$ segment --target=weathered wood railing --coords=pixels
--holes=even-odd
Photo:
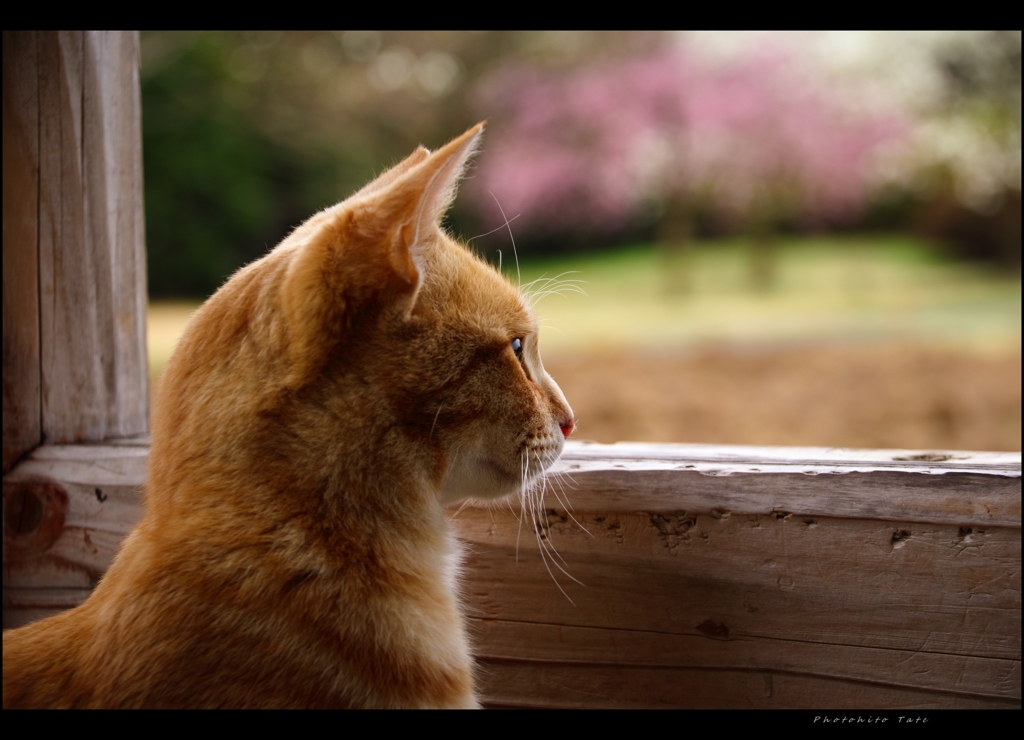
[[[481,665],[480,680],[484,697],[493,706],[612,707],[1019,707],[1021,699],[1020,646],[1021,454],[674,445],[569,443],[536,522],[518,504],[452,510],[452,522],[467,546],[464,594]],[[5,476],[5,627],[81,603],[109,564],[122,537],[139,518],[148,449],[145,438],[101,445],[43,446]]]

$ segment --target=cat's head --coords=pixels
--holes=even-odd
[[[468,496],[491,498],[522,490],[558,457],[575,421],[563,394],[540,363],[537,322],[527,301],[513,284],[448,235],[440,226],[466,165],[479,142],[483,125],[478,125],[434,153],[422,148],[344,201],[308,219],[264,259],[240,271],[198,313],[169,367],[161,397],[162,413],[197,433],[236,436],[235,450],[256,449],[263,459],[286,458],[298,466],[319,464],[327,475],[334,467],[388,466],[383,474],[403,471],[433,486],[443,504]],[[154,446],[167,432],[154,420]],[[202,354],[182,363],[179,355]]]

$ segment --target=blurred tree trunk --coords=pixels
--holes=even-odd
[[[658,241],[664,267],[663,293],[668,296],[691,294],[694,288],[692,271],[693,251],[692,247],[693,233],[693,210],[691,204],[682,196],[677,195],[668,199],[659,230]]]
[[[750,242],[750,255],[749,272],[752,288],[759,292],[769,292],[777,286],[778,278],[778,242],[774,216],[775,210],[770,204],[762,203],[755,206],[749,218],[748,227]]]

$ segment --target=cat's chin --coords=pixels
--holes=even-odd
[[[542,471],[531,471],[525,475],[513,475],[502,466],[494,461],[483,461],[470,466],[463,466],[451,471],[442,484],[440,492],[442,505],[447,505],[468,498],[487,500],[499,499],[519,492],[524,488],[533,484]]]
[[[539,477],[558,459],[564,444],[553,443],[529,448],[521,454],[520,462],[514,465],[509,462],[486,457],[455,464],[445,477],[440,490],[442,504],[447,505],[466,498],[493,500],[516,494],[535,485]]]

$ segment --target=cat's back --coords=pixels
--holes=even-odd
[[[395,655],[412,654],[402,647],[402,634],[389,635],[393,648],[382,647],[381,635],[375,631],[390,626],[389,614],[367,615],[365,605],[352,605],[351,583],[283,565],[251,568],[243,575],[229,567],[213,568],[206,574],[173,572],[183,558],[167,557],[163,576],[150,573],[109,578],[83,606],[4,634],[3,708],[325,708],[476,707],[467,655],[455,645],[455,661],[395,661]]]
[[[72,609],[31,627],[5,631],[3,635],[3,708],[69,708],[79,705],[83,695],[76,676],[82,624]]]

